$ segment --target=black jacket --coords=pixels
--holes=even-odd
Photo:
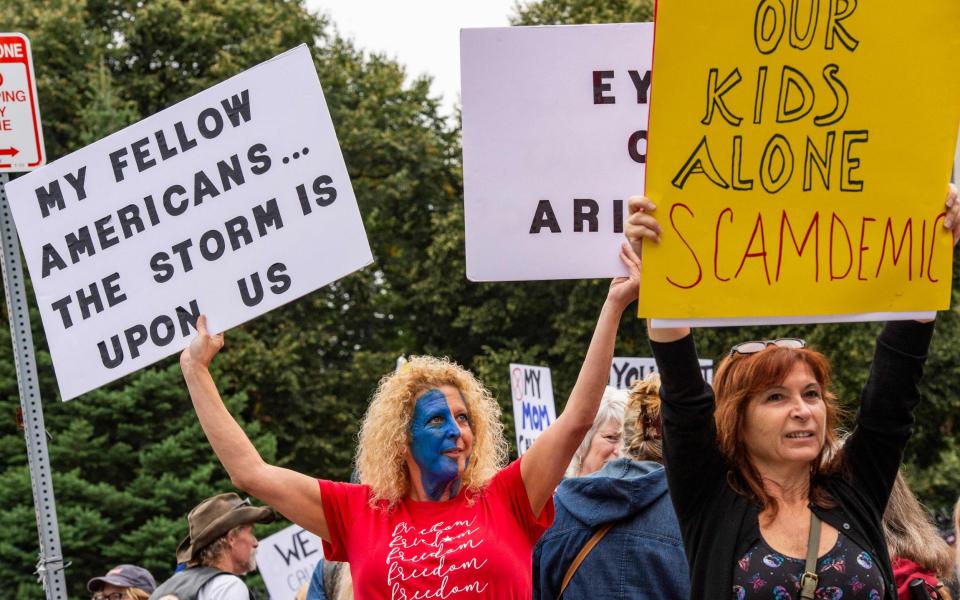
[[[724,600],[732,597],[732,578],[735,561],[760,539],[757,504],[734,491],[727,482],[729,467],[716,444],[715,401],[712,388],[704,382],[692,335],[671,343],[651,343],[661,377],[662,412],[665,460],[670,493],[679,521],[691,575],[691,598],[698,600]],[[912,411],[919,400],[918,384],[934,325],[904,321],[889,323],[879,336],[870,374],[863,391],[855,429],[844,448],[841,472],[822,481],[837,506],[831,510],[810,506],[817,515],[877,558],[886,584],[885,600],[897,600],[892,570],[880,522],[913,425]]]

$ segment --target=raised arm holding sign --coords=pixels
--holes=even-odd
[[[269,504],[293,521],[323,539],[326,558],[350,563],[358,598],[454,597],[454,591],[510,600],[530,599],[532,547],[553,519],[552,495],[582,438],[592,426],[608,376],[617,329],[624,311],[636,298],[639,286],[639,259],[625,243],[619,256],[631,275],[612,280],[577,382],[562,414],[542,432],[520,459],[505,467],[506,451],[498,403],[473,375],[446,359],[416,356],[381,380],[361,426],[357,463],[360,485],[321,480],[265,463],[224,405],[208,367],[225,342],[222,334],[210,335],[203,315],[197,321],[199,333],[181,355],[181,367],[202,428],[235,485]]]
[[[797,338],[749,341],[735,345],[717,367],[712,386],[703,380],[690,327],[659,329],[648,320],[648,333],[661,377],[664,453],[668,480],[690,561],[691,598],[746,597],[747,590],[777,597],[788,589],[802,592],[801,598],[818,598],[823,590],[835,590],[839,596],[862,591],[877,599],[896,600],[897,592],[881,521],[913,423],[912,412],[920,398],[918,386],[933,330],[932,322],[900,321],[889,323],[879,337],[853,432],[838,452],[838,403],[830,388],[830,371],[827,359]],[[674,232],[663,232],[653,213],[658,210],[648,198],[632,197],[626,235],[637,246],[666,242]],[[956,243],[960,235],[960,201],[952,184],[946,200],[942,229]],[[805,570],[782,558],[809,556]],[[830,566],[846,554],[849,568],[831,571]]]

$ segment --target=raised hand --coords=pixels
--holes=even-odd
[[[656,208],[655,204],[646,197],[634,196],[628,199],[628,218],[625,229],[625,234],[637,256],[642,257],[642,244],[644,240],[649,240],[655,243],[659,243],[662,230],[655,217],[651,214]]]
[[[192,368],[208,368],[214,357],[224,346],[224,333],[210,335],[207,329],[206,315],[199,315],[197,322],[197,328],[198,332],[188,347],[184,349],[180,356],[181,368],[185,371]]]
[[[949,184],[948,192],[945,204],[945,212],[944,227],[951,230],[954,246],[960,241],[960,201],[958,201],[958,191],[956,185]]]
[[[625,277],[618,277],[611,280],[608,292],[608,300],[616,304],[618,308],[623,309],[638,298],[641,272],[641,259],[628,243],[621,244],[620,257],[628,269],[629,275]]]

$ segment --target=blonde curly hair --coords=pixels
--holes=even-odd
[[[653,372],[635,383],[630,391],[624,418],[623,453],[635,460],[647,460],[662,463],[663,459],[661,427],[660,379],[659,373]]]
[[[359,446],[356,463],[360,482],[371,488],[370,504],[374,507],[385,501],[389,509],[409,493],[411,482],[404,456],[411,442],[410,424],[417,398],[427,391],[445,385],[453,386],[459,390],[466,404],[474,439],[468,465],[462,477],[461,488],[471,496],[480,491],[506,462],[508,448],[500,418],[501,412],[499,406],[488,390],[468,371],[446,358],[415,356],[393,373],[382,378],[366,412],[359,434]]]

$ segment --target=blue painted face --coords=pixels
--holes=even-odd
[[[460,469],[461,457],[465,466],[467,458],[463,454],[466,449],[458,442],[461,437],[461,423],[469,423],[465,414],[453,415],[443,392],[437,389],[431,389],[417,399],[411,423],[411,454],[420,471],[421,484],[430,500],[439,501],[447,490],[451,499],[459,490],[461,470]]]

